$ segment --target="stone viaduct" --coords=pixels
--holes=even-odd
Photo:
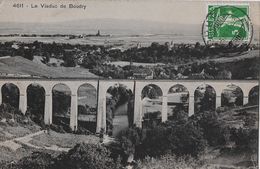
[[[53,115],[52,96],[52,90],[54,86],[58,84],[62,84],[66,85],[70,88],[71,94],[71,103],[70,122],[70,126],[73,130],[77,130],[78,102],[78,90],[81,85],[88,84],[92,85],[96,89],[97,93],[97,132],[99,132],[101,128],[105,129],[106,123],[106,95],[108,88],[116,84],[120,84],[124,85],[132,91],[134,95],[135,99],[134,106],[134,122],[137,126],[141,127],[142,123],[142,110],[141,93],[144,87],[148,85],[152,84],[156,85],[161,88],[163,94],[162,97],[162,121],[167,121],[167,95],[170,88],[176,84],[180,84],[184,86],[188,89],[189,95],[189,115],[192,115],[194,112],[194,93],[197,88],[201,85],[205,84],[209,85],[214,88],[216,95],[216,107],[221,106],[221,94],[224,88],[231,84],[235,85],[241,88],[243,92],[243,104],[248,104],[248,99],[249,93],[252,88],[259,85],[257,80],[139,80],[117,79],[58,79],[54,79],[20,78],[5,78],[0,80],[0,88],[1,89],[3,85],[9,83],[13,84],[17,86],[19,90],[19,108],[24,114],[27,109],[27,89],[30,84],[38,84],[44,88],[45,92],[45,99],[44,120],[45,124],[51,124]],[[2,94],[0,90],[0,105],[2,102]]]

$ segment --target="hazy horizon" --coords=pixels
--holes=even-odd
[[[1,22],[0,34],[29,33],[45,34],[52,33],[76,34],[91,33],[89,34],[96,33],[99,29],[102,34],[122,35],[132,35],[155,34],[167,34],[190,35],[200,35],[201,25],[199,24],[172,24],[160,22],[150,21],[136,20],[132,20],[112,19],[107,18],[103,19],[85,19],[70,21],[65,21],[54,23],[22,23],[14,22],[16,23],[8,22]]]
[[[202,24],[206,17],[207,13],[207,6],[209,3],[222,4],[226,2],[195,1],[181,1],[167,0],[163,1],[149,0],[102,0],[98,1],[90,0],[65,0],[61,1],[51,0],[35,0],[37,1],[29,0],[24,1],[28,5],[40,3],[53,4],[61,4],[61,2],[65,4],[73,3],[74,4],[83,4],[87,6],[86,10],[80,9],[41,9],[43,8],[33,9],[29,8],[17,9],[10,6],[15,2],[19,4],[20,0],[0,0],[0,34],[24,33],[47,34],[84,34],[91,34],[96,33],[99,29],[103,34],[122,35],[134,35],[157,34],[175,34],[187,36],[200,36]],[[259,38],[260,3],[256,2],[242,2],[250,5],[250,17],[254,26],[254,38]],[[240,4],[240,2],[231,2],[234,4]]]

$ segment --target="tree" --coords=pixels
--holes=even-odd
[[[200,43],[198,42],[196,42],[195,47],[196,49],[200,48]]]
[[[82,62],[82,66],[89,69],[92,69],[101,64],[101,59],[100,57],[93,54],[88,54],[90,55],[84,55],[83,61]]]
[[[49,53],[45,51],[43,55],[43,60],[41,61],[45,64],[49,63],[50,59],[50,54]]]
[[[65,52],[63,56],[64,64],[65,67],[75,67],[76,65],[76,58],[75,60],[74,56],[72,52]]]
[[[206,86],[206,90],[204,94],[204,96],[201,101],[201,109],[199,110],[204,111],[214,110],[215,108],[216,95],[214,89],[210,86]]]
[[[40,125],[42,125],[44,122],[44,111],[45,93],[44,88],[39,86],[30,85],[27,90],[27,97],[28,101],[27,101],[30,112],[30,118],[35,122]]]
[[[67,153],[64,156],[63,154],[59,156],[59,160],[54,168],[73,169],[84,169],[82,168],[91,169],[117,169],[121,168],[121,165],[113,160],[110,156],[111,152],[105,147],[102,146],[98,144],[92,144],[80,143],[82,144],[78,144]]]
[[[5,84],[2,88],[2,102],[5,103],[9,104],[13,107],[18,108],[19,106],[19,90],[15,85],[11,84]]]
[[[32,60],[34,59],[33,52],[34,51],[30,48],[24,50],[24,54],[23,57],[27,59]]]

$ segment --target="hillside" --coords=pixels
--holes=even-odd
[[[8,57],[0,58],[0,76],[7,77],[31,77],[31,76],[35,77],[56,78],[97,78],[99,77],[91,73],[86,69],[79,68],[59,67],[49,67],[45,65],[36,63],[19,56],[15,56],[17,57]]]

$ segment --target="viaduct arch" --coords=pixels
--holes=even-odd
[[[138,127],[142,127],[142,106],[141,97],[143,88],[148,85],[152,84],[156,85],[161,88],[162,92],[162,121],[167,121],[167,100],[168,92],[171,87],[175,85],[180,84],[187,88],[189,95],[189,117],[194,113],[194,94],[197,87],[203,84],[205,85],[209,85],[215,90],[216,94],[216,107],[221,107],[221,92],[225,89],[227,85],[235,85],[241,88],[243,95],[243,103],[244,105],[248,103],[249,93],[251,89],[259,85],[257,80],[188,80],[139,80],[117,79],[104,79],[100,80],[96,79],[41,79],[18,78],[12,79],[4,78],[6,79],[0,79],[0,89],[2,89],[2,86],[8,83],[11,83],[17,86],[20,92],[19,97],[19,108],[24,114],[27,109],[27,89],[29,85],[36,83],[40,85],[44,88],[45,92],[44,120],[44,124],[52,124],[53,107],[52,106],[52,90],[54,86],[61,83],[68,86],[71,92],[71,105],[70,122],[70,126],[72,130],[77,130],[78,123],[77,119],[78,115],[78,90],[80,86],[84,84],[88,84],[92,86],[96,89],[97,93],[97,123],[96,132],[100,132],[101,128],[106,128],[106,93],[109,87],[113,86],[116,84],[121,84],[125,86],[132,91],[133,91],[135,100],[134,101],[134,122]],[[0,90],[0,105],[2,102],[2,90]]]

